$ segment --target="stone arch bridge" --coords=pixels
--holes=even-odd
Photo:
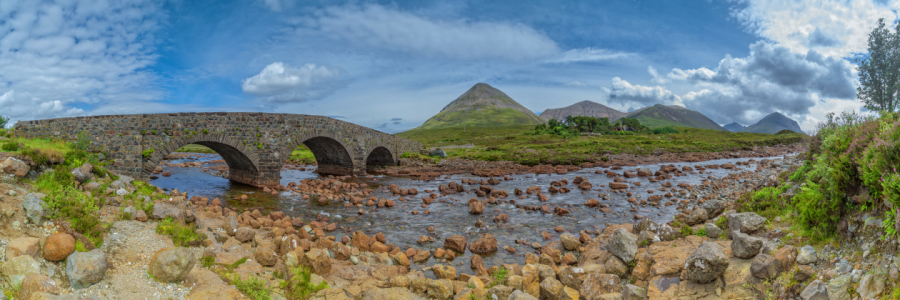
[[[362,175],[372,166],[396,165],[403,152],[418,152],[423,148],[420,143],[329,117],[291,114],[253,113],[178,113],[94,116],[24,121],[16,123],[15,131],[18,136],[30,138],[55,138],[74,141],[80,138],[91,139],[90,152],[102,152],[111,162],[109,169],[118,173],[147,180],[155,167],[170,153],[188,144],[198,144],[211,148],[223,157],[229,168],[229,180],[257,186],[279,184],[281,169],[293,150],[303,143],[311,149],[317,161],[319,174],[346,175]]]

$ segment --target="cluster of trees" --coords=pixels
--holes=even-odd
[[[553,134],[563,136],[575,136],[587,133],[612,134],[651,133],[677,133],[678,131],[671,127],[666,127],[662,129],[651,129],[640,124],[638,120],[630,118],[622,118],[611,124],[608,118],[598,118],[582,116],[569,116],[562,120],[551,119],[545,124],[537,125],[531,134]]]

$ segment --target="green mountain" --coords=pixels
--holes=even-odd
[[[701,113],[676,105],[667,106],[660,104],[647,107],[628,113],[624,118],[633,118],[638,120],[642,125],[650,127],[675,126],[720,130],[725,131],[725,129]]]
[[[456,99],[450,103],[437,114],[415,129],[429,129],[459,127],[491,127],[513,125],[530,125],[543,124],[544,120],[512,99],[508,95],[485,83],[478,83]]]
[[[722,127],[731,132],[738,132],[746,128],[747,127],[743,125],[736,122],[732,122],[734,123],[727,124]]]
[[[740,132],[763,133],[774,134],[784,129],[800,133],[804,133],[797,122],[777,112],[775,112],[768,115],[755,124],[749,126]]]
[[[626,114],[624,113],[595,102],[585,100],[566,107],[546,110],[539,115],[541,117],[547,120],[553,119],[562,120],[569,116],[583,116],[599,118],[607,117],[606,118],[613,122]]]

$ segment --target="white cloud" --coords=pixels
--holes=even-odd
[[[892,10],[900,9],[900,3],[894,1],[886,5],[870,0],[801,0],[795,1],[773,0],[737,0],[738,5],[732,9],[731,15],[741,22],[751,32],[789,48],[794,51],[802,53],[812,49],[829,56],[845,57],[855,53],[866,52],[868,34],[879,18],[885,18],[886,24],[892,24],[898,17]]]
[[[657,104],[661,104],[670,105],[674,104],[683,106],[681,97],[675,94],[664,87],[660,86],[654,86],[654,87],[632,84],[618,77],[614,77],[611,81],[611,87],[609,93],[609,101],[624,104],[631,103],[643,106],[651,106]]]
[[[580,87],[586,87],[589,85],[585,83],[577,80],[573,81],[564,83],[565,86]]]
[[[292,1],[274,0],[261,0],[262,4],[269,9],[275,12],[280,12],[292,6],[293,2]]]
[[[648,66],[648,72],[651,76],[652,77],[651,82],[662,85],[662,84],[666,84],[670,81],[664,77],[660,76],[656,68],[652,67],[653,66]]]
[[[634,56],[634,54],[589,47],[589,48],[574,49],[566,51],[560,54],[556,58],[547,59],[545,63],[562,63],[583,62],[587,62],[607,60],[626,58]]]
[[[160,98],[162,94],[154,88],[155,76],[147,69],[155,63],[156,56],[152,54],[156,41],[154,34],[164,16],[156,2],[139,0],[114,2],[96,1],[66,1],[58,3],[27,1],[5,0],[0,3],[0,14],[4,19],[0,25],[0,114],[18,120],[80,115],[86,112],[77,106],[98,106],[113,105],[120,101],[152,101]]]
[[[753,124],[764,116],[777,111],[797,120],[807,129],[825,114],[821,111],[823,105],[832,108],[855,108],[855,79],[854,66],[844,59],[825,56],[813,50],[803,54],[793,52],[786,47],[765,42],[758,42],[750,46],[750,56],[739,58],[726,56],[715,69],[700,68],[687,70],[674,69],[666,76],[675,83],[695,89],[678,96],[663,86],[652,87],[632,84],[617,77],[612,79],[610,101],[629,102],[645,106],[656,104],[684,104],[689,108],[700,112],[722,124],[734,121],[744,124]],[[651,68],[647,71],[655,78],[659,78],[655,69]]]
[[[294,68],[286,65],[282,62],[276,62],[267,66],[258,74],[242,81],[242,88],[245,93],[261,96],[269,102],[297,102],[318,99],[328,95],[336,89],[344,85],[339,79],[344,72],[342,69],[334,67],[318,66],[314,64],[306,64],[298,68]]]
[[[519,60],[542,59],[559,55],[561,52],[556,43],[544,34],[525,25],[517,23],[474,21],[463,19],[446,20],[430,18],[379,5],[370,4],[359,6],[351,5],[327,8],[301,23],[329,37],[346,41],[361,46],[410,53],[427,57],[443,57],[457,59],[500,59]]]

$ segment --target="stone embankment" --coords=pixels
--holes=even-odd
[[[235,211],[222,204],[229,202],[172,190],[155,200],[151,211],[145,211],[129,196],[137,191],[131,178],[92,178],[80,186],[86,192],[103,194],[107,201],[98,217],[112,224],[104,243],[95,250],[83,236],[67,228],[65,220],[47,220],[39,205],[43,197],[16,180],[22,166],[2,168],[5,183],[0,183],[0,256],[0,279],[8,297],[24,299],[245,299],[234,283],[236,279],[260,278],[275,300],[287,294],[278,283],[294,267],[303,266],[310,270],[312,283],[326,282],[329,287],[314,294],[313,299],[742,299],[768,297],[814,299],[871,299],[884,294],[898,274],[896,263],[872,234],[877,224],[858,215],[845,220],[859,240],[838,249],[828,246],[811,246],[789,232],[790,224],[781,219],[768,220],[752,212],[734,212],[733,203],[739,195],[757,187],[779,185],[780,175],[802,162],[795,158],[754,161],[755,168],[696,185],[680,185],[675,193],[685,195],[677,204],[681,211],[671,223],[656,223],[645,217],[632,224],[612,224],[596,231],[558,227],[542,233],[541,242],[529,243],[533,251],[520,251],[525,263],[489,265],[483,259],[501,251],[516,253],[514,245],[501,245],[492,234],[429,236],[433,228],[422,228],[421,243],[437,243],[437,248],[397,247],[382,234],[353,231],[339,237],[334,234],[347,230],[324,215],[310,221],[287,216],[284,212]],[[363,214],[374,209],[397,209],[393,200],[366,196],[375,190],[335,178],[322,178],[267,190],[303,194],[310,201],[341,202],[350,210]],[[540,189],[600,189],[578,177],[523,191],[485,191],[463,208],[474,214],[482,214],[492,197],[540,197]],[[627,181],[634,176],[663,181],[678,175],[703,171],[695,167],[625,170],[615,166],[603,172],[619,179],[608,187],[613,192],[625,193],[638,187]],[[194,225],[204,238],[190,247],[176,247],[169,237],[155,233],[160,219],[168,217]],[[454,183],[433,191],[420,191],[429,199],[467,187]],[[634,207],[668,205],[667,196],[629,203]],[[396,186],[382,186],[393,194],[413,197],[421,192]],[[595,200],[583,204],[602,213],[603,204]],[[734,168],[733,163],[700,168]],[[475,254],[465,262],[457,258],[468,252]],[[112,187],[104,191],[94,189],[101,186]]]

